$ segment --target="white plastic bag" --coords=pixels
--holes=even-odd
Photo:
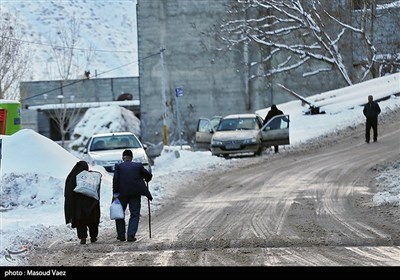
[[[81,193],[85,195],[93,198],[97,200],[99,200],[99,192],[102,174],[98,172],[94,171],[81,171],[76,177],[77,187],[73,190],[76,192]]]
[[[110,218],[111,220],[120,219],[124,219],[124,213],[122,205],[118,198],[115,198],[111,205],[110,206]]]

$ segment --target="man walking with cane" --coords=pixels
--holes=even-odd
[[[116,219],[117,240],[124,241],[133,242],[137,240],[135,236],[138,229],[141,205],[141,195],[146,196],[150,202],[153,198],[146,183],[152,180],[152,173],[145,169],[142,163],[132,161],[133,155],[131,150],[124,150],[122,156],[123,162],[115,165],[115,169],[113,177],[113,197],[119,199],[122,205],[124,212],[129,204],[130,216],[128,224],[128,229],[126,233],[125,219]]]

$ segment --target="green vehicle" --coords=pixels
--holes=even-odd
[[[21,105],[19,101],[13,100],[0,99],[0,134],[3,135],[11,135],[21,129]]]

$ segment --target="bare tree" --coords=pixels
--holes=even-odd
[[[52,56],[48,63],[48,72],[54,75],[53,79],[58,79],[65,80],[81,78],[83,77],[90,66],[90,62],[92,61],[94,53],[91,44],[88,49],[83,48],[79,48],[80,38],[80,25],[74,16],[68,24],[59,24],[56,30],[56,36],[47,38],[51,47]]]
[[[7,99],[19,99],[19,83],[28,70],[29,60],[29,53],[25,50],[24,45],[22,29],[15,17],[13,17],[6,13],[2,15],[0,22],[0,99],[6,98]]]
[[[78,48],[80,35],[80,26],[76,19],[73,17],[67,26],[60,25],[56,33],[56,40],[49,39],[53,54],[52,60],[56,66],[58,76],[62,79],[61,93],[58,97],[60,103],[54,109],[49,111],[50,116],[56,124],[61,136],[61,146],[64,147],[67,133],[75,126],[81,116],[82,107],[82,103],[71,103],[75,100],[82,100],[81,96],[77,95],[82,91],[76,91],[75,95],[65,96],[63,88],[73,84],[78,85],[82,85],[83,81],[89,78],[88,69],[93,54],[91,46],[89,49]],[[75,73],[75,78],[79,79],[71,82],[71,76]],[[84,62],[80,61],[79,57],[84,57]],[[79,55],[78,52],[83,52],[83,55]]]
[[[60,104],[55,104],[53,109],[49,111],[50,118],[54,121],[57,126],[59,132],[61,136],[61,146],[65,148],[65,142],[67,133],[71,131],[79,121],[81,117],[82,103],[73,102],[75,97],[76,96],[69,96],[69,101],[65,95],[59,95],[58,98],[60,100]]]
[[[262,73],[252,75],[248,78],[266,77],[299,68],[305,65],[312,65],[312,71],[304,72],[303,76],[317,75],[322,72],[331,71],[337,72],[348,85],[362,81],[369,75],[377,76],[381,73],[373,69],[379,69],[380,60],[373,39],[373,26],[376,13],[376,5],[375,0],[359,0],[360,9],[353,15],[351,2],[345,1],[347,6],[343,7],[341,1],[297,0],[235,0],[229,6],[227,18],[220,25],[215,27],[213,31],[216,36],[223,44],[225,49],[238,49],[246,53],[248,43],[254,43],[259,46],[261,59],[246,66],[250,67],[261,64],[267,65]],[[357,37],[357,47],[362,48],[363,58],[361,75],[351,75],[352,65],[346,65],[344,46],[349,47],[347,43]]]

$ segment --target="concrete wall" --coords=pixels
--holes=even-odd
[[[329,90],[337,87],[338,81],[326,74],[326,80],[321,86],[321,77],[309,77],[302,79],[293,79],[294,75],[301,75],[301,70],[297,70],[270,78],[262,78],[252,79],[246,88],[246,82],[251,75],[258,72],[258,68],[251,68],[248,73],[243,65],[244,58],[243,50],[239,49],[217,57],[215,55],[216,43],[209,35],[205,35],[200,32],[209,29],[212,25],[219,24],[220,20],[226,16],[226,5],[230,0],[138,0],[138,9],[137,13],[138,23],[139,69],[140,81],[142,125],[141,129],[143,138],[154,144],[163,142],[163,130],[164,114],[166,124],[168,128],[168,144],[179,139],[176,117],[177,111],[175,97],[175,87],[184,87],[184,96],[179,99],[181,126],[183,130],[183,139],[193,143],[198,118],[216,115],[226,115],[233,112],[238,113],[246,113],[270,106],[273,103],[280,103],[295,99],[291,95],[275,85],[280,82],[291,88],[298,89],[300,94],[307,96],[319,93],[325,89]],[[256,46],[249,45],[249,62],[257,61],[259,57],[259,51]],[[161,64],[161,55],[157,54],[161,48],[165,48],[163,55],[164,65]],[[163,80],[164,78],[165,98],[163,94]]]
[[[271,77],[251,79],[246,87],[247,78],[261,70],[251,68],[247,74],[244,64],[243,50],[237,49],[216,58],[214,50],[217,46],[213,39],[201,32],[209,29],[214,25],[218,25],[226,15],[226,4],[232,1],[224,0],[138,0],[137,10],[138,26],[139,64],[142,122],[142,137],[149,143],[157,144],[163,141],[163,120],[168,127],[168,144],[179,139],[176,117],[177,112],[175,96],[175,87],[184,87],[184,96],[179,99],[179,112],[184,139],[193,143],[198,118],[216,115],[225,115],[233,112],[240,113],[252,112],[268,106],[296,99],[276,84],[280,83],[305,97],[342,87],[347,85],[340,75],[327,72],[322,74],[303,77],[303,73],[312,72],[316,69],[307,64],[300,68]],[[379,19],[375,28],[375,41],[382,40],[382,46],[394,47],[394,51],[399,51],[398,26],[398,8],[388,19]],[[355,53],[357,49],[357,43],[350,32],[346,32],[340,46],[345,63],[350,72],[350,76],[357,75],[357,69],[353,67],[353,62],[359,55]],[[344,19],[352,18],[352,1],[329,1],[326,8],[339,12]],[[250,45],[249,62],[258,60],[260,51],[257,46]],[[161,56],[159,52],[161,48],[165,48],[163,55],[164,65],[161,64]]]
[[[313,72],[312,66],[305,65],[301,68],[270,77],[247,79],[252,75],[263,71],[262,67],[268,67],[268,65],[246,68],[243,63],[247,59],[251,62],[260,60],[260,51],[258,46],[250,44],[247,58],[243,49],[218,54],[214,51],[218,47],[212,36],[203,32],[220,23],[226,15],[226,5],[231,0],[138,0],[137,10],[138,26],[139,77],[134,77],[107,79],[93,79],[77,81],[45,81],[21,83],[22,109],[26,106],[48,103],[58,103],[57,95],[63,94],[68,101],[73,94],[75,101],[95,102],[116,100],[123,91],[133,94],[133,99],[140,99],[141,137],[144,143],[153,144],[163,143],[163,134],[164,120],[168,130],[168,145],[176,142],[179,138],[177,120],[178,111],[184,140],[193,143],[198,118],[216,115],[226,115],[233,112],[238,113],[254,112],[259,109],[296,99],[276,84],[280,83],[305,97],[346,86],[340,77],[329,72],[315,76],[302,77],[303,72]],[[399,53],[400,40],[398,31],[400,14],[400,8],[393,8],[376,18],[374,28],[374,41],[380,50],[387,53]],[[351,75],[357,75],[357,68],[352,66],[362,61],[364,54],[359,52],[358,39],[349,32],[339,47],[347,51],[342,52],[347,68],[351,70]],[[50,135],[50,125],[45,113],[22,110],[23,127],[35,128],[44,135]],[[351,11],[351,1],[329,1],[329,9],[335,10],[341,5],[341,17],[357,19],[357,11]],[[184,94],[179,100],[179,109],[174,91],[177,87],[184,88]],[[45,101],[43,92],[48,95]]]
[[[100,78],[83,80],[51,81],[20,82],[20,87],[21,101],[23,107],[35,105],[39,105],[49,103],[59,103],[58,95],[64,95],[64,98],[70,102],[90,102],[111,101],[115,101],[121,93],[132,93],[134,101],[139,99],[139,77],[126,77],[124,78]],[[72,95],[74,99],[70,99]]]
[[[45,136],[58,141],[58,132],[52,131],[50,117],[47,111],[28,110],[29,106],[35,106],[47,104],[56,104],[60,103],[59,95],[64,95],[63,102],[69,103],[80,102],[101,102],[116,101],[122,93],[128,93],[132,94],[134,100],[139,100],[139,77],[123,77],[121,78],[100,78],[84,80],[50,81],[20,82],[20,92],[22,108],[21,112],[22,128],[27,128],[32,129]],[[132,110],[140,118],[140,113],[135,111],[131,108],[126,108]],[[81,113],[83,115],[87,109],[83,109]]]
[[[184,139],[188,139],[189,134],[193,136],[195,123],[200,116],[209,117],[215,114],[224,115],[231,112],[231,106],[242,112],[246,112],[245,103],[245,96],[243,92],[243,79],[232,62],[237,54],[232,53],[217,61],[213,61],[209,52],[203,45],[213,48],[211,40],[207,41],[199,35],[198,31],[206,28],[225,13],[223,2],[213,0],[191,1],[171,0],[167,1],[153,0],[146,1],[138,0],[138,24],[139,66],[141,101],[141,126],[142,138],[154,143],[163,142],[163,125],[165,120],[168,130],[168,143],[179,138],[176,123],[176,113],[175,88],[180,87],[184,88],[184,96],[179,98],[179,109],[181,117],[181,126],[184,131]],[[159,53],[161,48],[166,48],[163,53],[164,63],[164,71],[162,71],[161,55],[148,56]]]
[[[368,32],[372,39],[373,43],[378,51],[377,55],[385,55],[389,54],[392,55],[397,54],[399,57],[400,41],[400,34],[399,30],[400,24],[400,8],[392,8],[388,9],[378,9],[374,18],[373,25],[373,35],[371,36],[371,32]],[[359,63],[365,60],[368,54],[363,52],[364,48],[359,45],[360,41],[358,35],[354,34],[353,40],[354,44],[353,53],[353,60],[355,63]],[[353,22],[360,22],[360,11],[354,11],[353,16]]]

